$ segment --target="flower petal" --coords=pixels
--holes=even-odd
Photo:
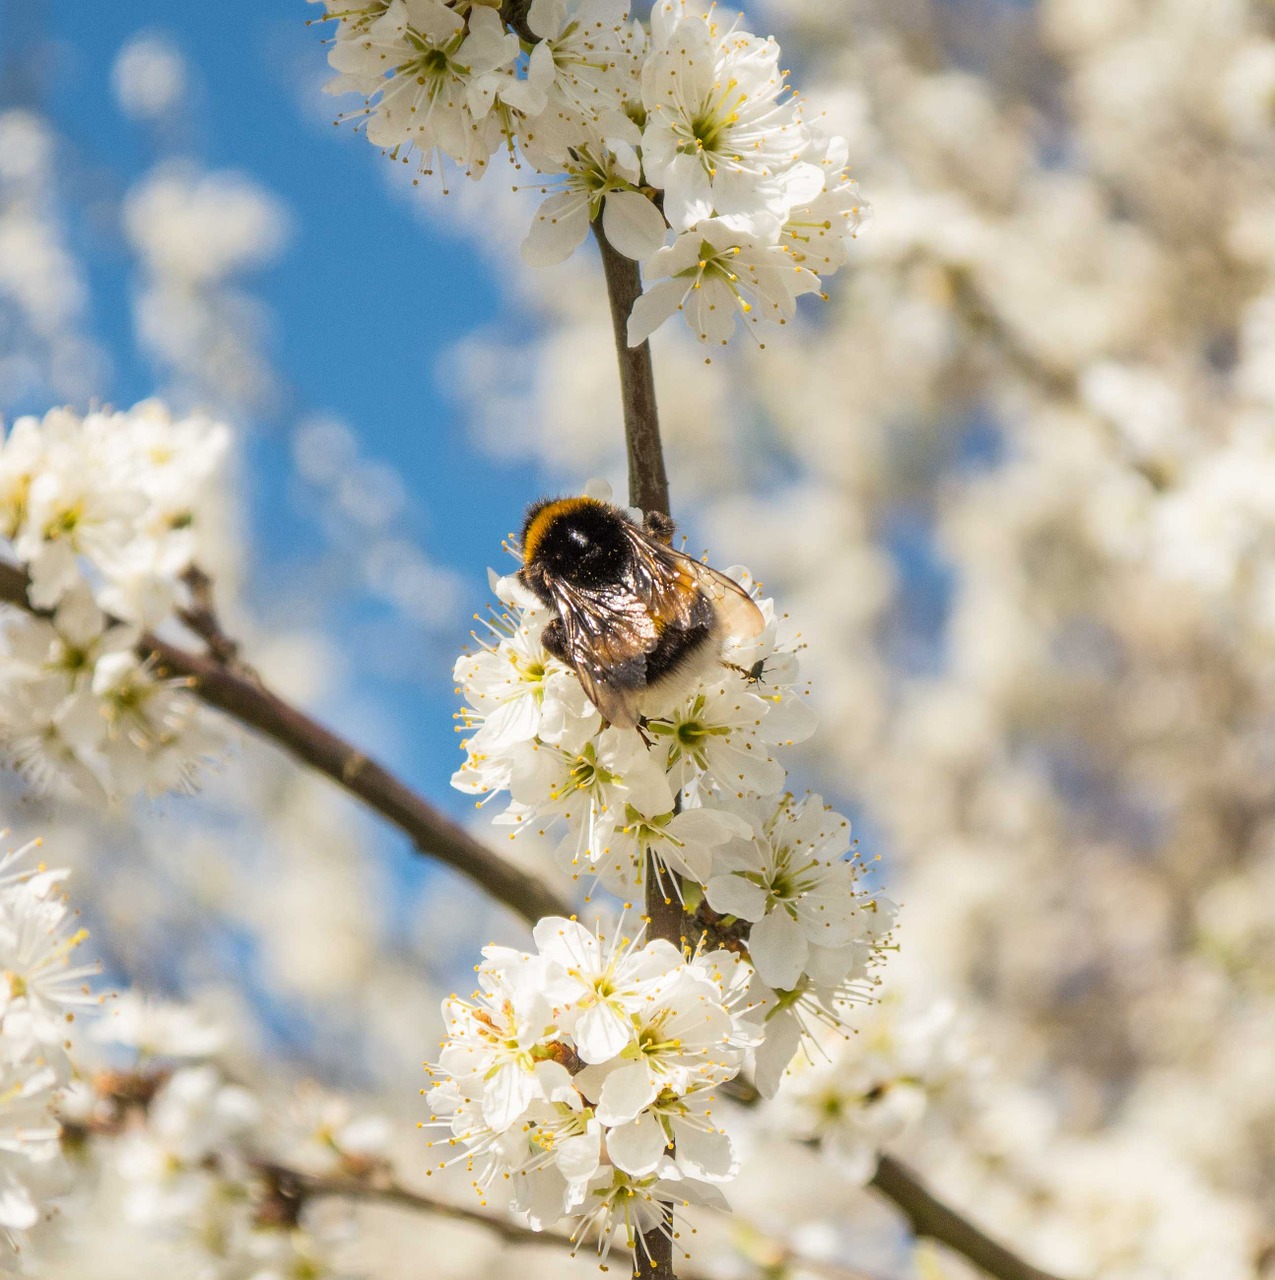
[[[635,302],[631,311],[627,329],[627,339],[630,347],[639,346],[679,309],[686,287],[685,282],[678,279],[665,279],[647,289]]]
[[[687,1176],[704,1179],[711,1182],[732,1180],[738,1172],[739,1162],[730,1138],[725,1132],[716,1129],[706,1130],[696,1125],[675,1122],[674,1129],[676,1143],[675,1158],[678,1165]]]
[[[619,1168],[634,1176],[644,1176],[655,1171],[667,1147],[667,1137],[657,1118],[652,1112],[642,1111],[632,1122],[611,1128],[607,1135],[607,1150],[613,1163]]]
[[[658,1094],[658,1085],[644,1062],[638,1062],[621,1067],[611,1073],[604,1082],[596,1111],[597,1118],[603,1125],[612,1126],[626,1123],[634,1119]]]
[[[631,1019],[625,1018],[608,1003],[599,1003],[585,1011],[575,1024],[573,1035],[579,1056],[585,1063],[596,1064],[605,1063],[616,1057],[634,1039],[634,1027]]]
[[[753,925],[749,939],[749,953],[758,974],[767,984],[779,990],[791,990],[799,979],[808,955],[808,943],[800,924],[779,906]]]
[[[584,240],[588,231],[588,197],[584,192],[568,191],[550,196],[542,203],[521,246],[522,259],[532,266],[551,266],[566,260]]]
[[[761,919],[765,911],[766,893],[764,889],[738,875],[726,874],[713,876],[706,885],[706,897],[713,910],[724,915],[732,915],[744,920],[756,921]]]
[[[667,228],[663,216],[650,199],[638,192],[618,191],[607,195],[603,209],[603,226],[607,239],[616,250],[628,257],[640,261],[649,258],[664,245]]]

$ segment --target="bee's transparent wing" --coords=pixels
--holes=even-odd
[[[712,602],[722,622],[726,635],[738,641],[755,639],[765,628],[765,618],[756,603],[741,586],[727,575],[700,562],[686,558],[694,568],[700,587]]]
[[[702,592],[712,604],[727,636],[740,641],[755,638],[764,629],[765,620],[760,610],[746,591],[727,575],[671,547],[648,531],[635,527],[628,530],[635,552],[639,591],[646,596],[649,610],[664,625],[675,621],[684,626],[691,622],[698,595]]]
[[[558,581],[551,586],[563,626],[567,659],[580,680],[584,691],[606,720],[619,727],[635,727],[638,722],[638,704],[646,683],[646,655],[658,642],[658,634],[644,601],[619,583],[589,590]]]

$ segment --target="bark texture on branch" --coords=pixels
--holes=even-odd
[[[629,347],[627,335],[629,315],[642,290],[639,264],[620,253],[609,244],[599,219],[593,223],[593,230],[600,250],[606,283],[619,369],[628,463],[629,503],[644,510],[669,514],[669,488],[662,448],[652,362],[649,341],[634,347]]]
[[[152,660],[159,675],[185,678],[200,701],[221,711],[276,743],[296,758],[332,779],[408,836],[416,850],[457,870],[532,924],[545,915],[569,915],[572,909],[544,884],[501,858],[423,798],[393,773],[347,741],[252,678],[208,655],[195,653],[147,633],[138,645],[139,656]],[[27,596],[28,575],[18,566],[0,563],[0,600],[34,613]]]

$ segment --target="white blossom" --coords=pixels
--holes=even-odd
[[[725,951],[686,957],[672,943],[627,936],[623,920],[609,940],[572,919],[550,917],[537,924],[535,955],[489,946],[479,969],[479,990],[469,1002],[451,996],[443,1005],[448,1031],[427,1099],[452,1159],[466,1161],[481,1196],[508,1179],[515,1209],[537,1231],[570,1214],[590,1234],[599,1234],[604,1254],[617,1231],[633,1249],[634,1191],[676,1182],[678,1199],[714,1200],[711,1183],[729,1181],[738,1167],[732,1144],[712,1118],[713,1088],[737,1074],[758,1035],[746,1016],[747,966]],[[671,1141],[680,1148],[675,1158],[665,1154]]]
[[[368,97],[368,106],[360,114],[369,140],[395,156],[416,150],[421,171],[431,171],[439,154],[448,156],[473,176],[480,175],[503,137],[499,114],[493,108],[502,70],[518,56],[518,37],[505,29],[496,11],[476,4],[463,14],[438,0],[392,0],[381,13],[362,10],[355,21],[343,22],[329,53],[329,63],[340,75],[328,86],[333,93],[354,90]]]
[[[142,1058],[203,1059],[212,1057],[225,1047],[227,1036],[223,1027],[186,1004],[159,999],[131,989],[119,995],[92,1028],[92,1038],[100,1043],[118,1044],[133,1050]]]
[[[364,94],[368,106],[348,115],[391,157],[405,161],[415,148],[422,171],[433,171],[436,155],[446,155],[476,178],[502,143],[541,174],[545,197],[522,244],[522,258],[532,266],[555,265],[571,255],[598,222],[614,249],[645,264],[646,287],[629,320],[629,341],[636,346],[680,309],[700,341],[726,344],[739,318],[787,324],[796,314],[796,300],[848,262],[847,246],[863,224],[866,207],[848,173],[846,139],[809,126],[780,66],[780,47],[707,5],[669,1],[655,5],[647,25],[632,17],[627,0],[533,0],[516,31],[508,29],[497,6],[470,1],[408,0],[340,7],[332,0],[326,9],[337,25],[328,60],[338,73],[328,90]]]
[[[561,177],[538,210],[522,248],[522,258],[531,266],[551,265],[566,260],[586,238],[590,224],[600,218],[608,242],[620,252],[639,261],[648,259],[664,245],[667,229],[664,216],[641,187],[641,164],[634,145],[640,141],[636,128],[626,116],[616,114],[599,123],[597,132],[583,130],[560,163]]]
[[[647,260],[645,275],[656,283],[649,286],[634,305],[628,324],[628,344],[639,345],[672,315],[680,310],[701,342],[727,345],[740,317],[754,325],[762,319],[785,325],[795,314],[797,297],[820,289],[819,277],[797,260],[786,244],[770,241],[731,226],[726,219],[713,217],[700,222]]]
[[[772,794],[781,789],[786,772],[772,754],[761,730],[771,706],[740,680],[726,680],[698,691],[665,715],[649,722],[648,730],[672,775],[683,787],[698,783],[731,797]]]
[[[789,210],[812,199],[824,186],[820,170],[802,159],[807,139],[795,101],[787,95],[777,44],[735,27],[723,30],[718,17],[710,12],[674,14],[682,6],[658,5],[653,15],[653,49],[642,70],[642,100],[648,114],[642,141],[644,167],[654,183],[665,190],[665,214],[676,232],[687,231],[718,216],[766,237],[785,220]]]
[[[199,416],[174,421],[159,402],[147,401],[124,413],[52,411],[42,419],[20,418],[0,445],[0,532],[30,577],[29,604],[52,615],[46,619],[23,614],[6,618],[0,658],[0,739],[17,767],[40,787],[65,779],[94,796],[190,788],[196,768],[219,757],[224,748],[181,681],[163,680],[134,651],[143,631],[173,617],[189,597],[186,573],[217,552],[218,506],[230,445],[228,430]]]
[[[87,936],[85,930],[72,927],[71,910],[59,890],[68,873],[60,869],[29,865],[36,841],[0,857],[0,1054],[0,1236],[33,1228],[42,1213],[42,1200],[55,1184],[45,1176],[60,1153],[60,1128],[53,1109],[71,1072],[68,1057],[76,1014],[97,1007],[100,1001],[87,984],[99,971],[95,964],[72,965],[70,958]]]
[[[799,802],[786,794],[774,808],[750,805],[753,820],[748,838],[731,842],[715,853],[715,872],[705,885],[705,894],[714,911],[751,922],[748,953],[761,979],[776,989],[791,990],[803,972],[817,973],[824,983],[836,983],[848,972],[856,957],[856,945],[865,934],[865,911],[854,887],[859,868],[844,857],[851,847],[850,822],[824,805],[819,795],[809,795]]]

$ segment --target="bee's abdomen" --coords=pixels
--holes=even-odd
[[[675,676],[685,667],[699,664],[718,641],[716,613],[710,601],[700,593],[687,624],[672,622],[662,628],[656,646],[646,654],[646,677],[648,685],[653,685]]]

